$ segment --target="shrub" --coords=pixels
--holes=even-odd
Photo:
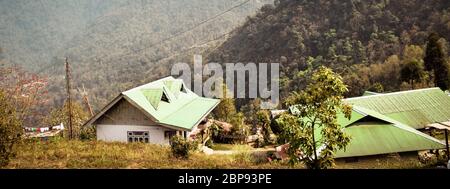
[[[81,128],[79,136],[80,140],[95,140],[96,138],[96,129],[93,125],[92,127],[82,127],[82,130]]]
[[[20,121],[17,119],[16,114],[14,109],[7,100],[0,90],[0,167],[4,167],[4,166],[8,165],[10,158],[15,156],[15,145],[21,141],[21,135],[23,131]]]
[[[172,155],[177,158],[185,158],[185,159],[189,158],[191,151],[197,150],[198,144],[196,141],[189,141],[179,136],[175,136],[171,138],[171,147]]]

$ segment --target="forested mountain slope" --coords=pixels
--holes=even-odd
[[[208,57],[209,61],[220,62],[280,62],[282,66],[283,76],[282,80],[283,96],[292,91],[304,87],[305,79],[301,72],[307,68],[322,65],[331,67],[343,76],[350,89],[348,96],[360,95],[364,90],[375,88],[381,88],[386,91],[400,90],[402,83],[399,79],[399,70],[403,61],[412,58],[422,58],[427,38],[430,32],[435,31],[443,37],[441,40],[444,45],[450,36],[450,1],[442,0],[376,0],[372,1],[358,0],[277,0],[275,6],[269,5],[264,6],[256,16],[252,17],[241,27],[234,32],[228,40],[219,47]]]
[[[178,57],[195,52],[199,53],[223,39],[226,34],[243,23],[248,16],[253,14],[263,5],[274,0],[191,0],[187,1],[171,0],[166,1],[156,0],[77,0],[73,1],[37,0],[35,1],[0,1],[1,16],[0,21],[0,40],[4,58],[6,62],[19,65],[39,74],[49,76],[49,84],[50,106],[61,105],[65,98],[64,63],[64,58],[68,57],[72,69],[71,73],[74,90],[84,84],[96,109],[105,104],[119,92],[168,74],[170,70],[170,63],[176,62]],[[78,93],[74,91],[78,98]]]

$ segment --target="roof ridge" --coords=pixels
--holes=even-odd
[[[444,145],[442,142],[435,138],[422,132],[415,129],[394,119],[388,117],[374,110],[362,107],[357,106],[353,106],[355,107],[359,110],[357,111],[360,112],[368,116],[374,117],[383,121],[385,121],[400,129],[419,135],[426,138],[427,139],[432,141],[437,142]],[[371,111],[376,114],[380,114],[375,116],[368,112],[364,110],[368,110]]]
[[[423,91],[440,89],[437,87],[432,87],[434,88],[429,88],[417,89],[413,90],[401,91],[386,93],[381,93],[368,96],[364,96],[354,97],[344,99],[344,101],[358,99],[370,98],[374,97],[385,96],[393,95],[397,94],[410,93]]]

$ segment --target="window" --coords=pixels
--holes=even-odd
[[[149,143],[149,132],[147,131],[128,131],[127,133],[128,141],[129,143],[134,142],[140,142]]]
[[[164,101],[169,103],[169,101],[165,93],[163,92],[162,96],[161,97],[161,101]]]
[[[183,84],[181,84],[181,86],[180,91],[186,93],[187,93],[187,92]]]

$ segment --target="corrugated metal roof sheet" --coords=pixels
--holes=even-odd
[[[361,156],[383,154],[398,152],[416,151],[432,149],[438,149],[445,148],[445,144],[434,138],[389,117],[372,110],[356,106],[353,107],[354,112],[358,112],[358,114],[363,116],[353,123],[346,125],[345,132],[352,137],[350,144],[347,147],[345,151],[343,150],[337,152],[335,157],[346,157]],[[364,117],[376,118],[369,121],[363,121]]]
[[[350,144],[346,147],[345,151],[343,150],[336,152],[336,157],[349,157],[373,155],[393,153],[425,150],[432,149],[438,149],[445,148],[444,144],[438,141],[429,138],[417,133],[405,130],[404,128],[397,127],[393,124],[382,122],[357,122],[346,128],[344,131],[352,137]]]
[[[381,94],[345,99],[345,102],[362,107],[364,107],[378,112],[393,119],[417,129],[423,128],[428,124],[438,122],[446,121],[450,120],[450,98],[448,95],[438,88],[430,88],[428,89],[424,89],[400,92]]]
[[[154,108],[154,109],[158,109],[158,106],[161,100],[161,98],[163,94],[163,90],[162,88],[160,89],[141,89],[141,91],[146,98]]]

